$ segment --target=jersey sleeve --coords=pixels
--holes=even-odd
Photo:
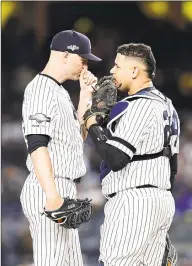
[[[113,135],[107,142],[107,143],[116,147],[126,153],[131,159],[136,152],[138,147],[142,141],[145,135],[150,128],[154,120],[154,116],[153,112],[152,101],[147,99],[138,99],[129,103],[126,113],[120,118]]]
[[[35,83],[30,87],[25,90],[22,110],[23,120],[23,128],[25,136],[32,134],[40,134],[47,135],[52,137],[53,132],[53,128],[56,115],[56,106],[55,102],[54,93],[50,86],[47,83],[47,79],[44,79],[44,77],[39,77]]]

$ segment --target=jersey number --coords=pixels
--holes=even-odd
[[[163,113],[163,117],[166,125],[165,124],[164,131],[164,147],[167,147],[170,143],[170,139],[172,135],[178,136],[178,122],[177,117],[175,111],[173,113],[172,119],[172,123],[171,125],[170,116],[169,118],[168,113],[166,109]],[[179,138],[176,138],[176,142],[175,140],[174,146],[178,145],[177,144],[177,139]]]

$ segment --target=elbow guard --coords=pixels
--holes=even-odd
[[[89,131],[88,131],[95,145],[98,145],[99,142],[106,142],[108,138],[107,137],[105,134],[105,133],[102,127],[101,127],[97,124],[93,124],[89,129]]]
[[[89,133],[93,141],[96,146],[96,151],[100,156],[110,167],[114,172],[116,172],[122,169],[127,165],[130,160],[130,157],[121,150],[107,143],[106,142],[108,138],[107,137],[105,134],[104,130],[99,126],[96,124],[95,124],[91,126],[89,130]]]
[[[129,163],[130,159],[130,157],[122,151],[115,147],[109,144],[105,143],[99,143],[96,148],[97,153],[101,156],[102,159],[109,165],[112,170],[112,171],[116,172],[121,170]]]

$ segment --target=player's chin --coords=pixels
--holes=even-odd
[[[122,84],[123,83],[118,84],[120,83],[117,83],[115,84],[118,91],[123,91]]]
[[[121,87],[123,85],[117,81],[118,80],[113,79],[113,81],[118,91]]]

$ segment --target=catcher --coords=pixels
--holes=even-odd
[[[112,171],[117,172],[121,169],[126,166],[126,156],[119,150],[114,160],[113,159],[113,155],[114,151],[117,152],[117,149],[112,146],[107,150],[112,154],[110,160],[105,151],[105,146],[101,144],[106,142],[108,138],[112,138],[111,137],[110,131],[106,129],[107,123],[113,119],[114,115],[118,115],[123,111],[114,107],[118,105],[117,98],[118,94],[117,91],[118,89],[116,85],[114,84],[112,76],[109,76],[101,78],[93,89],[92,94],[92,98],[89,102],[86,110],[83,116],[84,123],[82,126],[82,130],[85,138],[87,137],[88,131],[92,139],[96,146],[96,150],[102,159],[106,161],[101,163],[101,180],[103,177],[103,173],[105,177],[108,172],[108,167],[105,166],[109,164]],[[177,262],[177,255],[176,251],[169,238],[169,236],[167,233],[165,251],[163,257],[162,266],[175,266]],[[91,130],[87,130],[87,123],[90,117],[95,117],[95,123],[91,125],[93,125]],[[171,183],[173,186],[173,180],[176,173],[172,170],[171,177]],[[106,264],[103,262],[101,260],[99,265],[104,265],[110,266],[114,264]],[[84,91],[84,108],[87,96],[86,98],[86,94]],[[82,107],[83,105],[81,100],[79,106],[83,109]],[[123,108],[123,105],[119,107]],[[115,136],[113,138],[115,141]]]

